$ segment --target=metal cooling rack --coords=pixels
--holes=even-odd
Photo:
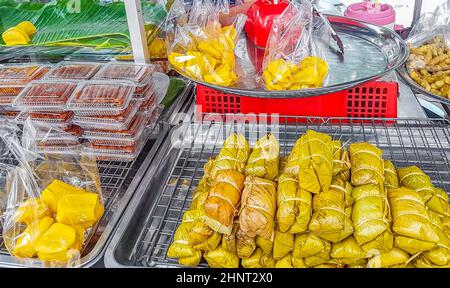
[[[252,145],[267,132],[272,132],[279,139],[281,156],[288,155],[297,139],[308,129],[312,129],[329,134],[335,139],[341,139],[344,143],[366,141],[376,145],[383,150],[383,157],[393,161],[397,168],[415,164],[431,177],[434,185],[450,192],[450,137],[449,122],[445,121],[389,119],[383,120],[366,120],[362,121],[345,119],[299,118],[289,117],[289,123],[283,124],[274,129],[268,125],[244,124],[185,124],[173,129],[168,139],[179,133],[179,141],[165,143],[159,152],[159,156],[155,160],[151,169],[153,177],[142,190],[138,188],[137,194],[129,205],[117,232],[108,248],[106,256],[114,259],[107,259],[107,266],[179,267],[176,259],[166,258],[167,249],[173,240],[174,232],[181,222],[183,213],[189,208],[193,193],[204,172],[203,167],[210,157],[218,153],[226,136],[233,131],[244,134]]]

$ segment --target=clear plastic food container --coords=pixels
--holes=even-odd
[[[99,129],[85,130],[83,133],[83,138],[96,145],[117,146],[132,146],[136,144],[140,139],[142,135],[146,129],[147,115],[140,113],[132,120],[130,127],[126,130],[115,131],[113,130],[103,130]]]
[[[102,145],[98,145],[90,142],[85,144],[83,151],[83,153],[90,156],[95,154],[97,160],[104,161],[134,161],[139,155],[145,143],[145,139],[141,139],[134,144],[127,146],[119,146],[111,145],[113,146]]]
[[[41,80],[39,81],[34,81],[28,84],[21,92],[14,102],[13,106],[27,112],[31,110],[38,111],[45,111],[64,110],[69,100],[77,87],[77,83],[73,81],[63,81]]]
[[[59,129],[50,129],[52,130],[45,129],[41,129],[37,128],[35,137],[38,142],[38,145],[46,146],[61,145],[75,145],[80,143],[80,138],[82,134],[82,128],[76,125],[72,125],[65,129],[60,129],[63,131],[59,131]]]
[[[146,87],[151,81],[154,70],[154,66],[153,65],[121,63],[110,63],[102,67],[99,72],[95,75],[93,79],[100,80],[126,80],[131,81],[135,84],[137,88],[135,94],[140,95],[145,91]]]
[[[11,106],[14,102],[17,97],[24,88],[26,86],[22,85],[18,85],[14,86],[10,85],[5,85],[7,86],[0,86],[0,106]]]
[[[61,62],[54,67],[46,74],[46,78],[54,80],[60,79],[83,80],[89,80],[98,72],[102,65],[98,63],[84,62]]]
[[[42,79],[50,69],[50,65],[35,64],[32,63],[28,64],[6,64],[0,66],[0,85],[25,85],[32,81]]]
[[[76,124],[86,129],[94,129],[117,130],[126,130],[130,128],[130,126],[140,107],[140,101],[132,100],[129,105],[124,112],[119,115],[115,116],[75,116],[73,120],[74,124]]]
[[[74,113],[70,111],[63,112],[24,112],[19,115],[16,119],[16,123],[24,123],[27,118],[30,117],[32,121],[37,122],[41,122],[51,124],[56,126],[59,128],[64,129],[68,128],[72,125],[72,121]]]
[[[20,113],[20,111],[13,111],[1,110],[0,113],[0,118],[6,119],[15,120]]]
[[[119,115],[124,112],[130,103],[133,94],[135,90],[135,85],[130,81],[86,81],[80,83],[70,100],[66,109],[74,111],[77,116],[82,116]]]

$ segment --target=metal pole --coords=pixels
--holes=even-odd
[[[414,9],[413,17],[412,21],[411,26],[415,24],[418,19],[420,18],[422,9],[422,0],[415,0]]]
[[[131,43],[134,56],[134,60],[136,64],[141,64],[148,63],[150,59],[149,54],[147,40],[144,25],[141,2],[140,0],[124,0],[129,30]]]

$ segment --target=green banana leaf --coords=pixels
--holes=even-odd
[[[18,4],[11,0],[0,0],[0,28],[3,27],[2,31],[16,25],[22,21],[31,21],[37,28],[37,32],[32,39],[31,45],[37,45],[41,46],[70,44],[72,46],[78,45],[82,46],[101,47],[115,47],[120,48],[129,47],[130,43],[124,3],[120,2],[103,5],[94,0],[86,0],[80,1],[80,7],[71,6],[72,1],[68,0],[53,1],[47,4],[37,3],[22,3]],[[142,9],[147,31],[147,36],[152,40],[161,25],[165,19],[167,13],[164,6],[154,3],[144,1]],[[0,42],[0,45],[4,45],[4,42]]]

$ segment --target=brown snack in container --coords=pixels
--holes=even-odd
[[[136,152],[136,145],[130,146],[114,146],[98,145],[90,143],[89,142],[88,147],[92,149],[107,150],[120,151],[131,154]]]
[[[47,75],[48,78],[53,79],[69,79],[88,80],[93,77],[100,68],[100,64],[92,63],[69,63],[65,64],[62,64],[62,66],[56,67],[50,71]]]
[[[73,117],[74,113],[71,111],[67,111],[65,112],[29,112],[28,115],[30,117],[34,120],[47,119],[53,119],[63,121],[67,121],[71,119]]]
[[[88,130],[92,132],[103,133],[111,133],[115,135],[120,135],[120,137],[132,137],[138,132],[138,128],[142,122],[144,117],[140,114],[137,114],[130,125],[129,129],[125,130],[117,130],[119,131],[112,130],[94,129]],[[121,138],[117,139],[120,140],[120,139]]]
[[[38,80],[42,78],[49,71],[49,67],[38,65],[28,65],[22,66],[18,65],[16,66],[0,66],[0,82],[4,85],[25,85],[34,80]]]
[[[150,79],[154,69],[153,66],[144,65],[124,64],[109,64],[102,69],[98,73],[94,78],[96,79],[121,80],[128,80],[133,81],[136,85],[141,86],[145,85],[148,80]]]
[[[79,137],[81,136],[83,131],[82,130],[80,126],[74,125],[72,125],[66,129],[64,129],[64,131],[73,135],[74,136]]]
[[[88,84],[78,91],[75,96],[74,102],[78,104],[96,104],[94,103],[109,104],[119,107],[123,105],[127,96],[129,87],[125,87],[116,85],[107,84],[91,83],[93,84]]]
[[[73,92],[77,85],[75,83],[65,82],[56,83],[52,82],[35,82],[37,83],[32,83],[23,90],[25,94],[22,99],[22,103],[28,105],[39,105],[45,103],[53,104],[54,105],[61,104],[65,104]]]

